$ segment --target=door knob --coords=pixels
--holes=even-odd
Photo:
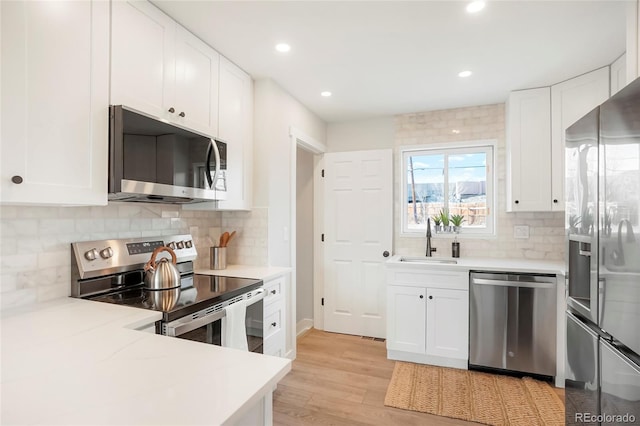
[[[383,253],[383,257],[389,257],[390,253],[388,251],[384,251]]]
[[[23,178],[20,176],[16,175],[11,178],[11,181],[15,184],[21,184],[23,182]]]
[[[427,298],[432,299],[433,299],[433,296],[431,295]]]
[[[186,116],[184,112],[180,112],[179,115],[181,117],[185,117]]]
[[[418,297],[422,299],[425,297],[422,295],[421,295]]]
[[[168,110],[168,112],[173,114],[174,112],[175,114],[175,109],[172,107],[171,106]]]

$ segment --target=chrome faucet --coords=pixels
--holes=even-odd
[[[631,222],[627,219],[622,219],[619,223],[618,227],[617,244],[617,249],[611,254],[614,260],[614,264],[619,266],[625,263],[623,246],[622,239],[622,230],[623,224],[626,224],[626,243],[633,243],[636,241]]]
[[[432,253],[436,251],[436,248],[432,247],[431,242],[432,232],[431,234],[430,218],[428,218],[427,221],[427,225],[426,236],[427,240],[426,245],[426,256],[428,257],[432,257]]]

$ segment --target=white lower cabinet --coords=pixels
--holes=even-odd
[[[285,300],[283,291],[286,278],[282,276],[263,282],[266,293],[264,300],[263,345],[263,354],[281,357],[285,357],[285,347],[286,337],[285,332],[286,328],[285,321]]]
[[[389,359],[399,360],[466,369],[468,365],[468,273],[442,273],[389,271],[388,276],[388,287],[387,354]]]
[[[468,299],[469,295],[468,291],[433,288],[428,288],[427,292],[426,353],[435,356],[460,359],[468,359]]]
[[[421,354],[425,353],[426,337],[426,306],[425,299],[426,289],[417,287],[395,286],[388,286],[388,306],[387,349]]]

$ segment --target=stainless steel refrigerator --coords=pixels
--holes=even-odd
[[[565,154],[567,253],[567,294],[566,407],[566,424],[640,424],[640,79],[638,79],[567,129]]]

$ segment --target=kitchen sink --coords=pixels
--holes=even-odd
[[[448,264],[457,264],[457,260],[447,259],[434,258],[426,257],[401,257],[399,261],[401,262],[414,263],[435,264],[433,263]]]

